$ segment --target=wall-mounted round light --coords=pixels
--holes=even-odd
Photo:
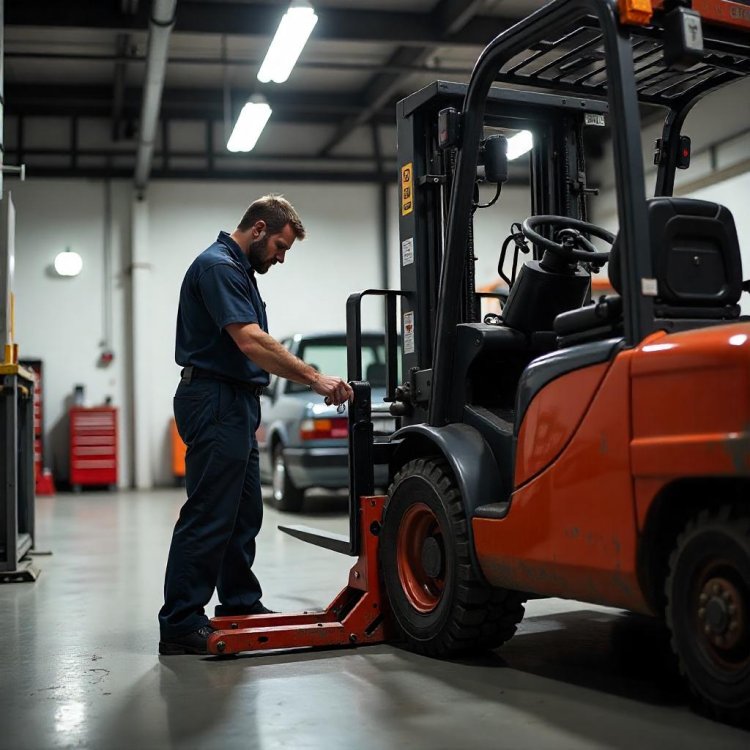
[[[81,272],[83,263],[81,257],[77,252],[67,249],[55,256],[54,265],[55,270],[60,276],[71,277],[77,276]]]

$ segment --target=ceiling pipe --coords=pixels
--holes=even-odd
[[[169,41],[175,18],[175,11],[177,0],[154,0],[149,25],[149,33],[144,86],[140,122],[139,137],[134,180],[136,189],[140,191],[144,190],[147,184],[151,169],[167,62]]]

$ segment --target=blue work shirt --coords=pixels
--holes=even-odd
[[[230,323],[257,323],[266,333],[268,329],[265,307],[258,290],[254,272],[249,260],[229,234],[222,231],[215,242],[196,258],[187,271],[181,287],[177,319],[175,358],[177,363],[183,367],[189,365],[227,377],[258,385],[266,385],[270,382],[268,373],[249,359],[238,347],[225,328]]]

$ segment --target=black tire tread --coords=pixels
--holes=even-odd
[[[444,657],[495,649],[511,638],[524,615],[524,597],[518,592],[494,588],[475,572],[470,555],[470,542],[468,528],[460,493],[454,483],[448,462],[441,458],[419,458],[408,463],[395,475],[392,486],[397,484],[404,476],[417,472],[431,480],[444,496],[447,511],[456,532],[455,549],[458,560],[457,569],[456,597],[448,625],[436,638],[429,641],[421,641],[403,633],[405,639],[412,650],[429,656]]]
[[[702,713],[716,720],[731,724],[746,726],[750,725],[750,698],[745,705],[738,708],[725,708],[714,705],[699,692],[689,679],[687,666],[679,649],[674,634],[674,615],[670,593],[672,589],[676,565],[680,551],[694,533],[702,528],[718,522],[723,523],[733,520],[735,531],[750,542],[750,508],[726,504],[712,510],[704,509],[690,519],[676,539],[669,561],[668,573],[665,583],[666,606],[665,617],[670,633],[671,648],[677,659],[680,673],[687,682],[696,704],[696,708]]]

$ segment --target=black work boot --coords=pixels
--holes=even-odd
[[[206,655],[209,653],[207,649],[207,639],[215,630],[208,625],[205,625],[197,630],[184,635],[168,639],[160,640],[159,645],[159,655],[185,655],[189,654],[198,655]]]
[[[232,616],[249,616],[258,615],[277,614],[278,612],[268,609],[259,600],[251,607],[220,605],[215,606],[215,617]]]

